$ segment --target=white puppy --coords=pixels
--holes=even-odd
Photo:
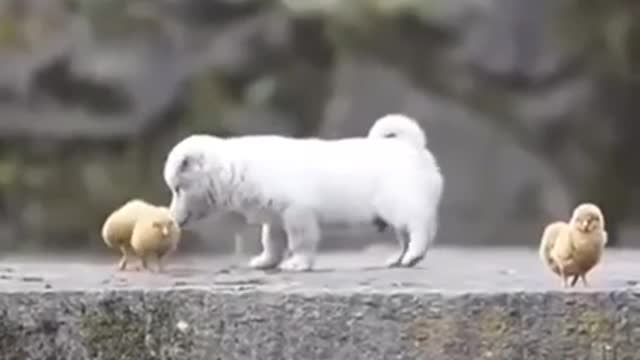
[[[267,236],[263,236],[263,252],[249,263],[256,268],[280,267],[286,270],[307,270],[312,269],[320,236],[319,224],[343,224],[372,223],[383,229],[390,225],[395,229],[402,247],[400,254],[389,261],[388,265],[413,266],[423,258],[436,233],[438,210],[443,188],[443,179],[435,160],[425,148],[425,134],[413,120],[401,115],[389,115],[378,120],[367,137],[336,140],[299,139],[276,136],[248,136],[223,139],[207,135],[192,135],[178,143],[170,152],[165,163],[164,178],[172,193],[171,211],[181,226],[206,216],[213,211],[235,212],[261,222],[282,221],[287,234],[288,246],[291,256],[282,262],[286,244],[273,241]]]

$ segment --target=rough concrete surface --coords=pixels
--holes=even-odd
[[[379,267],[390,250],[374,249],[358,253],[320,254],[315,273],[254,272],[245,268],[246,260],[186,257],[172,259],[164,275],[135,272],[117,273],[114,268],[116,258],[91,259],[75,256],[42,258],[10,257],[0,260],[0,356],[1,360],[58,359],[194,359],[296,359],[431,359],[511,359],[640,359],[640,289],[636,287],[639,251],[609,250],[602,263],[591,275],[592,288],[562,290],[558,280],[540,265],[534,249],[434,249],[423,263],[413,269],[384,269]]]

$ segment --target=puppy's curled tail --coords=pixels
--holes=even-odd
[[[388,114],[378,119],[370,129],[367,138],[397,138],[407,142],[419,148],[425,148],[427,144],[427,141],[425,132],[415,120],[403,114]]]

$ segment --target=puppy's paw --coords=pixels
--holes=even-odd
[[[285,271],[295,271],[299,272],[306,271],[310,271],[313,266],[313,262],[310,256],[301,254],[296,254],[283,261],[279,268]]]
[[[415,255],[406,253],[402,258],[400,265],[404,267],[413,267],[417,264],[424,259],[424,255]]]
[[[397,253],[399,254],[395,254],[387,259],[385,263],[385,266],[391,268],[400,266],[404,253]]]
[[[270,255],[263,252],[259,255],[254,257],[249,261],[248,266],[253,269],[260,269],[262,270],[275,268],[279,263],[279,259],[276,257]]]

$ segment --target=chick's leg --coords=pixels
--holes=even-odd
[[[568,276],[566,275],[564,267],[562,265],[558,264],[558,273],[561,279],[563,288],[568,288]]]
[[[163,261],[166,256],[158,256],[160,255],[156,256],[157,270],[158,273],[163,273],[165,272],[164,261]]]
[[[129,253],[127,247],[123,245],[124,246],[120,246],[120,251],[122,255],[120,260],[118,264],[118,270],[122,271],[126,270],[127,263],[129,259]]]
[[[568,278],[565,273],[561,270],[560,275],[562,283],[562,287],[566,289],[567,288],[569,287]]]
[[[124,271],[126,268],[127,263],[127,259],[126,255],[122,255],[119,262],[117,267],[119,271]]]
[[[578,275],[574,275],[571,281],[570,285],[571,287],[575,287],[576,284],[579,278],[579,276]]]
[[[151,271],[149,267],[147,256],[145,255],[140,257],[142,268],[148,271]]]
[[[586,278],[586,272],[585,274],[581,274],[580,277],[582,281],[583,286],[585,287],[589,287],[589,284]]]

